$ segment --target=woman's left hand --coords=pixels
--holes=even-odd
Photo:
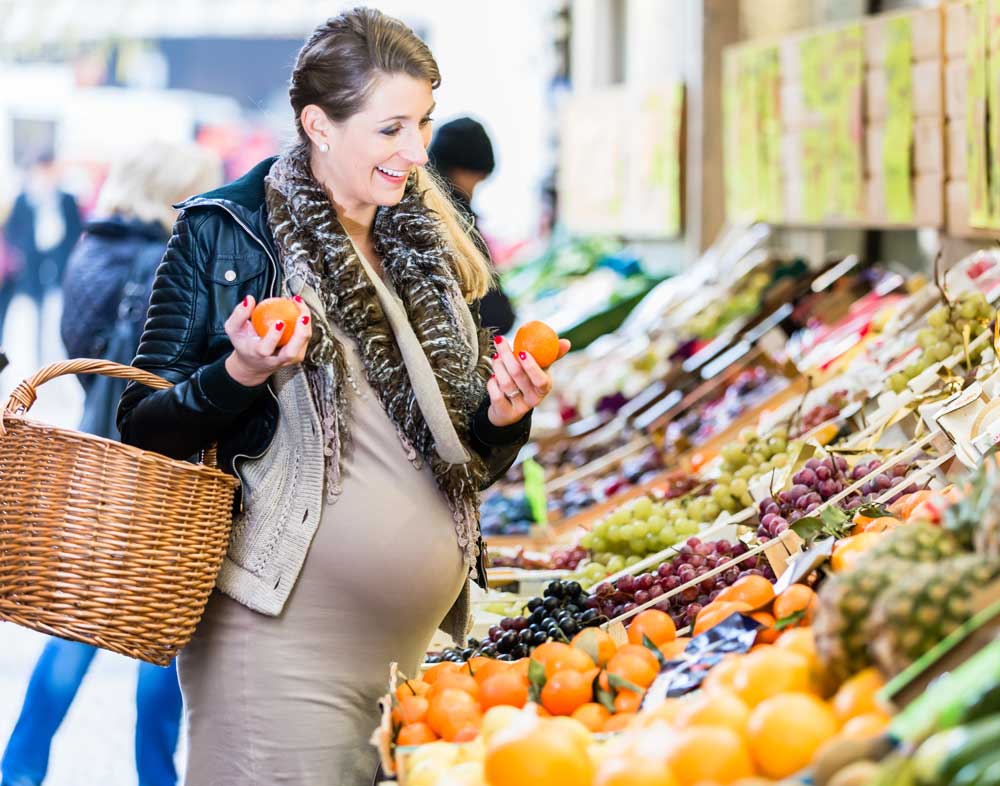
[[[494,426],[501,427],[515,424],[545,399],[552,389],[552,382],[550,374],[541,368],[530,354],[522,352],[516,355],[508,342],[498,335],[495,339],[496,351],[492,361],[494,373],[486,384],[491,403],[487,415]],[[558,360],[570,350],[570,341],[561,338]]]

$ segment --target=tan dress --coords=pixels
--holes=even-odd
[[[215,591],[194,639],[179,657],[179,674],[187,710],[189,749],[185,786],[368,786],[373,782],[378,757],[368,741],[378,721],[377,700],[387,689],[389,663],[395,660],[408,675],[414,673],[436,628],[457,598],[467,577],[450,510],[428,467],[418,471],[408,460],[395,429],[364,377],[353,343],[340,335],[362,396],[352,399],[353,450],[343,457],[343,494],[335,504],[326,507],[300,576],[280,617],[258,614]]]

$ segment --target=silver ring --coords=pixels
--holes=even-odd
[[[512,400],[518,396],[522,395],[521,391],[517,390],[510,394],[506,393],[504,395],[509,399],[507,400]]]

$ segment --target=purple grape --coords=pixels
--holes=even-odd
[[[741,565],[748,569],[752,569],[758,567],[758,557],[754,556],[746,559],[742,561]]]
[[[634,592],[636,588],[636,580],[634,576],[628,574],[618,579],[617,585],[619,591],[629,593]]]
[[[766,533],[758,533],[758,539],[761,543],[765,543],[770,541],[771,537]]]
[[[763,570],[764,577],[771,581],[773,581],[777,578],[772,568],[768,564]]]
[[[728,569],[721,574],[725,583],[729,586],[739,578],[739,568],[733,567]]]
[[[494,625],[489,628],[488,633],[488,638],[492,640],[498,640],[505,630],[498,625]]]
[[[815,471],[816,476],[819,480],[824,481],[828,480],[832,478],[833,474],[832,470],[828,467],[820,465]]]
[[[698,603],[692,603],[687,608],[685,612],[685,622],[689,625],[693,623],[703,607],[703,605]]]
[[[778,499],[782,505],[789,505],[793,502],[793,498],[788,490],[779,492]]]
[[[658,602],[655,606],[656,609],[667,613],[671,612],[671,603],[669,599]]]
[[[584,604],[586,608],[591,609],[599,608],[600,602],[596,596],[590,596],[585,599]]]
[[[774,520],[778,518],[778,516],[774,514],[765,514],[760,520],[760,524],[766,528],[770,527]]]
[[[810,493],[811,489],[803,484],[795,484],[789,490],[790,500],[794,501],[806,494]]]
[[[771,513],[780,513],[781,508],[777,502],[770,500],[766,506],[764,510],[764,514]]]
[[[528,619],[524,617],[518,617],[513,619],[511,628],[516,631],[521,631],[527,628],[529,623]]]
[[[867,474],[865,468],[861,464],[857,464],[853,469],[850,474],[852,479],[856,481],[859,480]]]
[[[695,547],[696,556],[706,557],[714,553],[714,547],[710,544],[706,543],[702,543]]]
[[[689,563],[692,567],[699,568],[705,565],[705,557],[696,554],[690,558]]]
[[[500,621],[499,626],[502,631],[507,631],[513,629],[514,620],[511,618],[505,618]]]
[[[648,591],[650,598],[655,598],[660,596],[664,594],[664,588],[659,584],[654,584]]]
[[[732,552],[732,548],[730,543],[725,540],[720,540],[715,542],[714,546],[717,553],[721,555],[726,555]]]
[[[749,551],[749,547],[741,541],[739,541],[732,545],[731,552],[732,556],[739,556]]]
[[[613,612],[608,616],[614,617],[618,617],[622,615],[625,611],[624,605],[618,605],[614,607]]]
[[[667,578],[673,574],[673,565],[670,563],[663,563],[658,567],[657,571],[658,575],[662,578]]]
[[[805,510],[805,512],[807,515],[812,513],[819,508],[821,503],[816,503],[814,502],[809,504]]]
[[[708,577],[702,581],[699,585],[700,589],[706,592],[711,592],[716,586],[716,577]]]
[[[910,468],[906,465],[901,463],[895,465],[891,468],[890,472],[897,477],[904,477],[907,473]]]
[[[682,583],[686,583],[692,580],[695,576],[695,568],[689,565],[685,565],[678,571],[677,576],[681,581]]]
[[[815,471],[822,463],[820,459],[814,458],[810,458],[806,463],[805,467],[811,470]]]
[[[611,583],[607,582],[602,582],[595,588],[595,594],[600,597],[608,596],[613,594],[615,590]]]
[[[637,606],[637,604],[633,602],[630,602],[625,604],[622,608],[622,614],[624,614],[634,610]]]
[[[699,595],[695,602],[695,605],[705,606],[710,602],[707,592]]]
[[[785,531],[789,528],[789,523],[785,522],[781,522],[780,524],[776,524],[773,531],[775,535],[778,535]]]
[[[836,466],[841,472],[845,472],[848,468],[848,463],[844,457],[840,456],[836,456],[834,459]]]
[[[916,493],[919,489],[916,484],[911,483],[911,484],[904,488],[902,491],[903,494],[911,494]]]
[[[803,512],[796,510],[791,513],[788,519],[788,523],[794,523],[803,517]],[[772,532],[779,532],[783,530],[779,528],[781,526],[779,524],[775,524],[772,528]]]
[[[645,573],[638,577],[636,583],[637,590],[641,590],[648,591],[653,585],[655,580],[653,574],[649,573]]]
[[[720,563],[720,559],[715,556],[711,556],[706,558],[706,566],[712,569],[716,568]]]
[[[892,484],[889,476],[884,473],[881,473],[874,478],[874,484],[879,491],[883,491],[889,489]]]
[[[702,541],[696,537],[691,537],[686,541],[686,545],[690,547],[694,550],[697,550],[697,547],[701,545]]]
[[[676,575],[665,577],[662,584],[666,591],[670,591],[674,590],[678,587],[684,582]]]
[[[806,468],[797,472],[793,478],[793,484],[800,484],[808,486],[813,486],[816,482],[818,477],[816,473],[813,469]]]
[[[689,603],[695,600],[699,595],[697,587],[691,587],[678,594],[682,601]]]
[[[634,596],[634,600],[637,605],[642,605],[649,601],[652,597],[649,591],[641,589],[637,590]]]
[[[753,575],[758,576],[763,576],[763,571],[755,568],[756,569],[750,569],[746,570],[741,573],[741,577]]]
[[[715,600],[722,593],[722,589],[715,589],[709,593],[710,602]]]

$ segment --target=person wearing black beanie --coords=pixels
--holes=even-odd
[[[453,199],[468,215],[477,229],[478,217],[471,205],[476,186],[491,175],[495,167],[494,153],[490,139],[483,126],[472,118],[462,117],[444,124],[438,128],[428,149],[430,163],[450,188]],[[511,303],[497,282],[496,286],[487,293],[480,302],[480,312],[483,326],[500,335],[510,331],[515,321],[515,314]],[[480,235],[480,245],[484,253],[489,256],[487,248]]]

